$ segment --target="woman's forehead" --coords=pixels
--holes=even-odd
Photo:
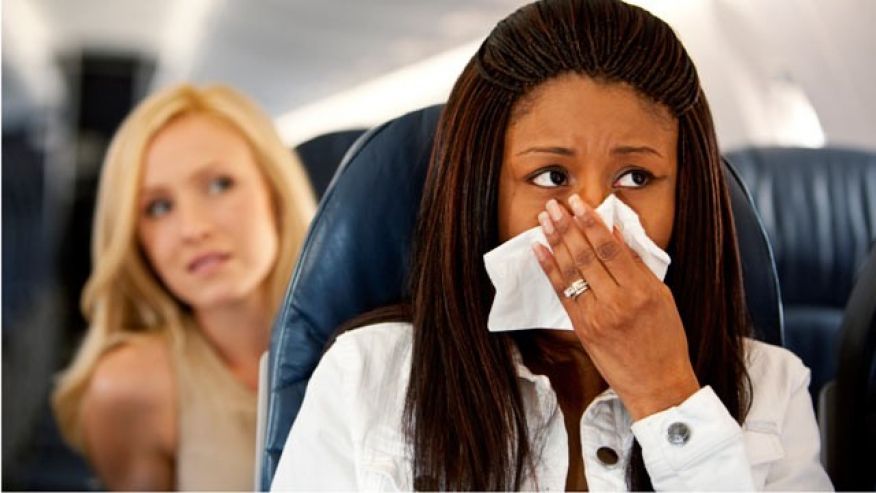
[[[612,140],[646,140],[674,147],[677,136],[677,121],[663,105],[649,101],[627,84],[601,82],[588,77],[573,74],[555,78],[538,86],[515,105],[506,135],[506,145],[542,139],[554,139],[570,145],[577,140],[607,139]]]
[[[663,120],[667,126],[671,126],[675,118],[667,106],[651,99],[628,83],[621,81],[610,81],[592,77],[582,74],[570,72],[553,77],[535,86],[523,94],[513,103],[509,120],[509,124],[513,124],[518,119],[530,112],[537,104],[546,98],[556,98],[558,92],[556,87],[567,87],[569,92],[583,91],[588,92],[598,91],[602,93],[618,95],[622,98],[637,103],[642,111],[652,114],[655,120]]]
[[[249,144],[240,132],[230,124],[215,116],[203,113],[192,113],[179,116],[158,131],[146,149],[142,185],[146,187],[166,182],[176,181],[206,166],[218,163],[231,166],[246,167],[247,162],[254,161]]]

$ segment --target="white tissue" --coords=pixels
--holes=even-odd
[[[542,270],[532,249],[532,244],[536,241],[551,249],[540,227],[535,227],[516,236],[484,255],[485,267],[496,291],[488,320],[488,331],[495,332],[528,329],[559,329],[572,330],[572,324],[547,276]],[[660,279],[664,279],[671,260],[668,254],[657,246],[646,234],[636,213],[614,195],[610,195],[595,209],[610,230],[617,224],[621,230],[625,243],[641,257],[647,267]]]

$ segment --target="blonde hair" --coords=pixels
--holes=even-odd
[[[181,340],[185,314],[182,306],[155,276],[139,249],[136,234],[138,194],[146,151],[156,133],[177,117],[193,113],[216,116],[232,125],[251,146],[274,201],[279,242],[278,258],[268,280],[273,298],[272,310],[278,308],[315,207],[314,195],[301,163],[282,143],[270,119],[250,100],[230,87],[218,85],[200,87],[184,84],[160,91],[146,99],[131,112],[116,133],[108,149],[101,174],[94,220],[92,243],[92,271],[81,297],[81,308],[90,326],[72,364],[60,376],[52,400],[61,431],[68,442],[81,450],[80,405],[92,374],[102,354],[120,340],[148,332],[164,332],[176,346]]]

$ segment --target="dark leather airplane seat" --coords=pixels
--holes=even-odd
[[[774,250],[784,307],[785,345],[797,354],[812,371],[810,391],[815,401],[821,388],[836,375],[842,317],[857,272],[866,258],[876,235],[876,154],[862,151],[830,148],[816,149],[792,148],[751,148],[727,153],[727,157],[738,170],[751,193]]]
[[[320,204],[309,232],[284,302],[274,326],[270,350],[267,390],[268,402],[260,480],[262,489],[268,489],[289,431],[301,405],[307,384],[328,339],[340,324],[372,309],[404,299],[409,260],[409,248],[432,145],[433,135],[442,106],[433,106],[410,113],[373,129],[361,137],[347,153]],[[760,338],[781,345],[782,335],[781,309],[774,262],[769,244],[747,191],[736,173],[728,166],[728,177],[742,257],[746,291],[751,313]]]
[[[845,490],[876,491],[876,471],[873,467],[873,459],[876,455],[876,245],[859,271],[844,312],[840,331],[839,356],[836,378],[825,386],[820,396],[821,414],[819,418],[822,438],[822,459],[836,489]]]
[[[296,146],[295,151],[298,155],[309,177],[316,199],[320,199],[324,193],[348,149],[367,129],[351,129],[323,134],[306,141]]]

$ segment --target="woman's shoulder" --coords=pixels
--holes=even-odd
[[[748,373],[754,383],[760,382],[774,384],[783,384],[783,386],[799,386],[804,379],[808,380],[809,370],[798,356],[786,348],[751,339],[746,339],[746,362]]]
[[[172,485],[172,463],[176,448],[176,408],[175,381],[170,356],[170,348],[165,338],[159,335],[129,337],[114,346],[101,356],[90,379],[81,404],[81,424],[84,443],[90,461],[109,489],[165,489]]]
[[[781,423],[787,407],[795,396],[806,393],[808,401],[808,386],[810,379],[810,372],[799,357],[787,349],[755,340],[746,340],[746,361],[752,389],[751,406],[747,421],[759,421]]]
[[[123,424],[127,421],[134,421],[138,423],[162,423],[170,418],[175,408],[175,379],[167,340],[158,334],[130,338],[120,343],[101,356],[89,381],[82,403],[82,418],[86,435],[93,435],[94,429],[111,429],[114,423]]]
[[[394,353],[403,352],[411,345],[412,325],[407,322],[381,322],[352,329],[338,336],[330,351],[336,347],[341,348],[345,351],[352,351],[382,357]]]
[[[390,374],[397,378],[397,370],[403,370],[405,366],[410,364],[410,353],[412,337],[412,325],[406,322],[382,322],[349,330],[340,335],[324,355],[320,365],[331,365],[346,373],[355,373],[365,380],[381,379]]]

